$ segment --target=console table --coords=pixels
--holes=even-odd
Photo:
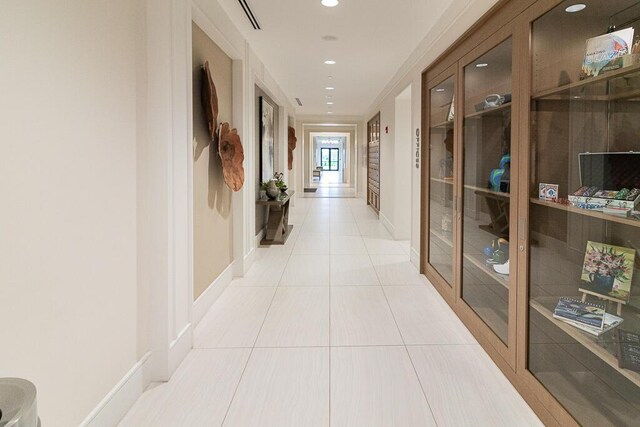
[[[265,236],[261,242],[262,245],[283,244],[285,243],[294,226],[288,224],[288,218],[290,197],[294,195],[294,190],[287,193],[280,193],[276,199],[261,198],[256,201],[256,205],[262,205],[267,206],[267,220]]]

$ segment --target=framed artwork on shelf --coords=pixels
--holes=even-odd
[[[588,241],[584,261],[581,279],[582,283],[581,291],[585,290],[592,294],[601,295],[606,298],[620,301],[626,304],[629,300],[631,284],[635,259],[635,250],[633,249],[611,245],[603,243]]]
[[[585,54],[582,67],[581,79],[597,76],[605,72],[615,70],[623,67],[623,56],[631,53],[634,31],[633,27],[621,30],[596,37],[587,40]]]
[[[260,97],[260,154],[260,170],[261,182],[269,181],[273,177],[274,171],[274,108],[264,97]]]

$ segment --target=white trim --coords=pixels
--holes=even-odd
[[[258,248],[263,238],[265,233],[265,229],[264,228],[260,230],[260,231],[255,237],[255,244],[254,248]]]
[[[230,283],[233,279],[234,266],[235,262],[231,262],[228,266],[208,287],[197,299],[193,304],[193,314],[192,325],[197,326],[206,313],[211,307]]]
[[[395,238],[395,230],[393,225],[384,214],[380,211],[379,214],[379,218],[381,222],[389,232],[391,236]]]
[[[255,248],[251,248],[248,254],[244,255],[244,257],[243,270],[241,274],[237,274],[236,275],[237,271],[234,271],[234,277],[243,277],[248,270],[251,265],[253,264],[255,256],[256,253]],[[233,269],[236,270],[238,269]]]
[[[211,21],[205,12],[193,1],[191,1],[191,20],[203,30],[211,40],[215,42],[218,47],[233,60],[243,59],[242,52],[239,51],[219,27]],[[191,32],[191,28],[189,28],[189,32]]]
[[[413,265],[420,270],[420,254],[417,250],[412,247],[410,249],[410,260]]]
[[[168,362],[170,375],[172,375],[185,358],[192,348],[193,325],[190,321],[178,334],[175,340],[171,342],[169,350]]]
[[[151,353],[150,351],[143,356],[89,414],[81,423],[80,426],[102,427],[103,426],[108,427],[116,425],[125,415],[135,402],[142,394],[146,386],[144,372],[146,364],[150,357]]]

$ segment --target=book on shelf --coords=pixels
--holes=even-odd
[[[584,302],[578,299],[562,297],[554,310],[553,317],[557,319],[583,325],[600,331],[604,331],[604,320],[605,310],[603,304],[599,304]]]
[[[595,328],[581,323],[572,321],[562,318],[557,318],[566,323],[590,334],[595,336],[599,336],[613,329],[618,326],[623,322],[623,318],[617,316],[609,313],[604,313],[604,324],[602,329]]]
[[[619,368],[629,369],[640,373],[640,335],[620,329],[617,329],[617,355]]]

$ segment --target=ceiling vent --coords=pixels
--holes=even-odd
[[[298,105],[301,106],[303,105],[300,99],[296,97],[295,99]]]
[[[246,1],[247,0],[238,0],[250,23],[255,30],[260,30],[261,28],[251,9]]]

